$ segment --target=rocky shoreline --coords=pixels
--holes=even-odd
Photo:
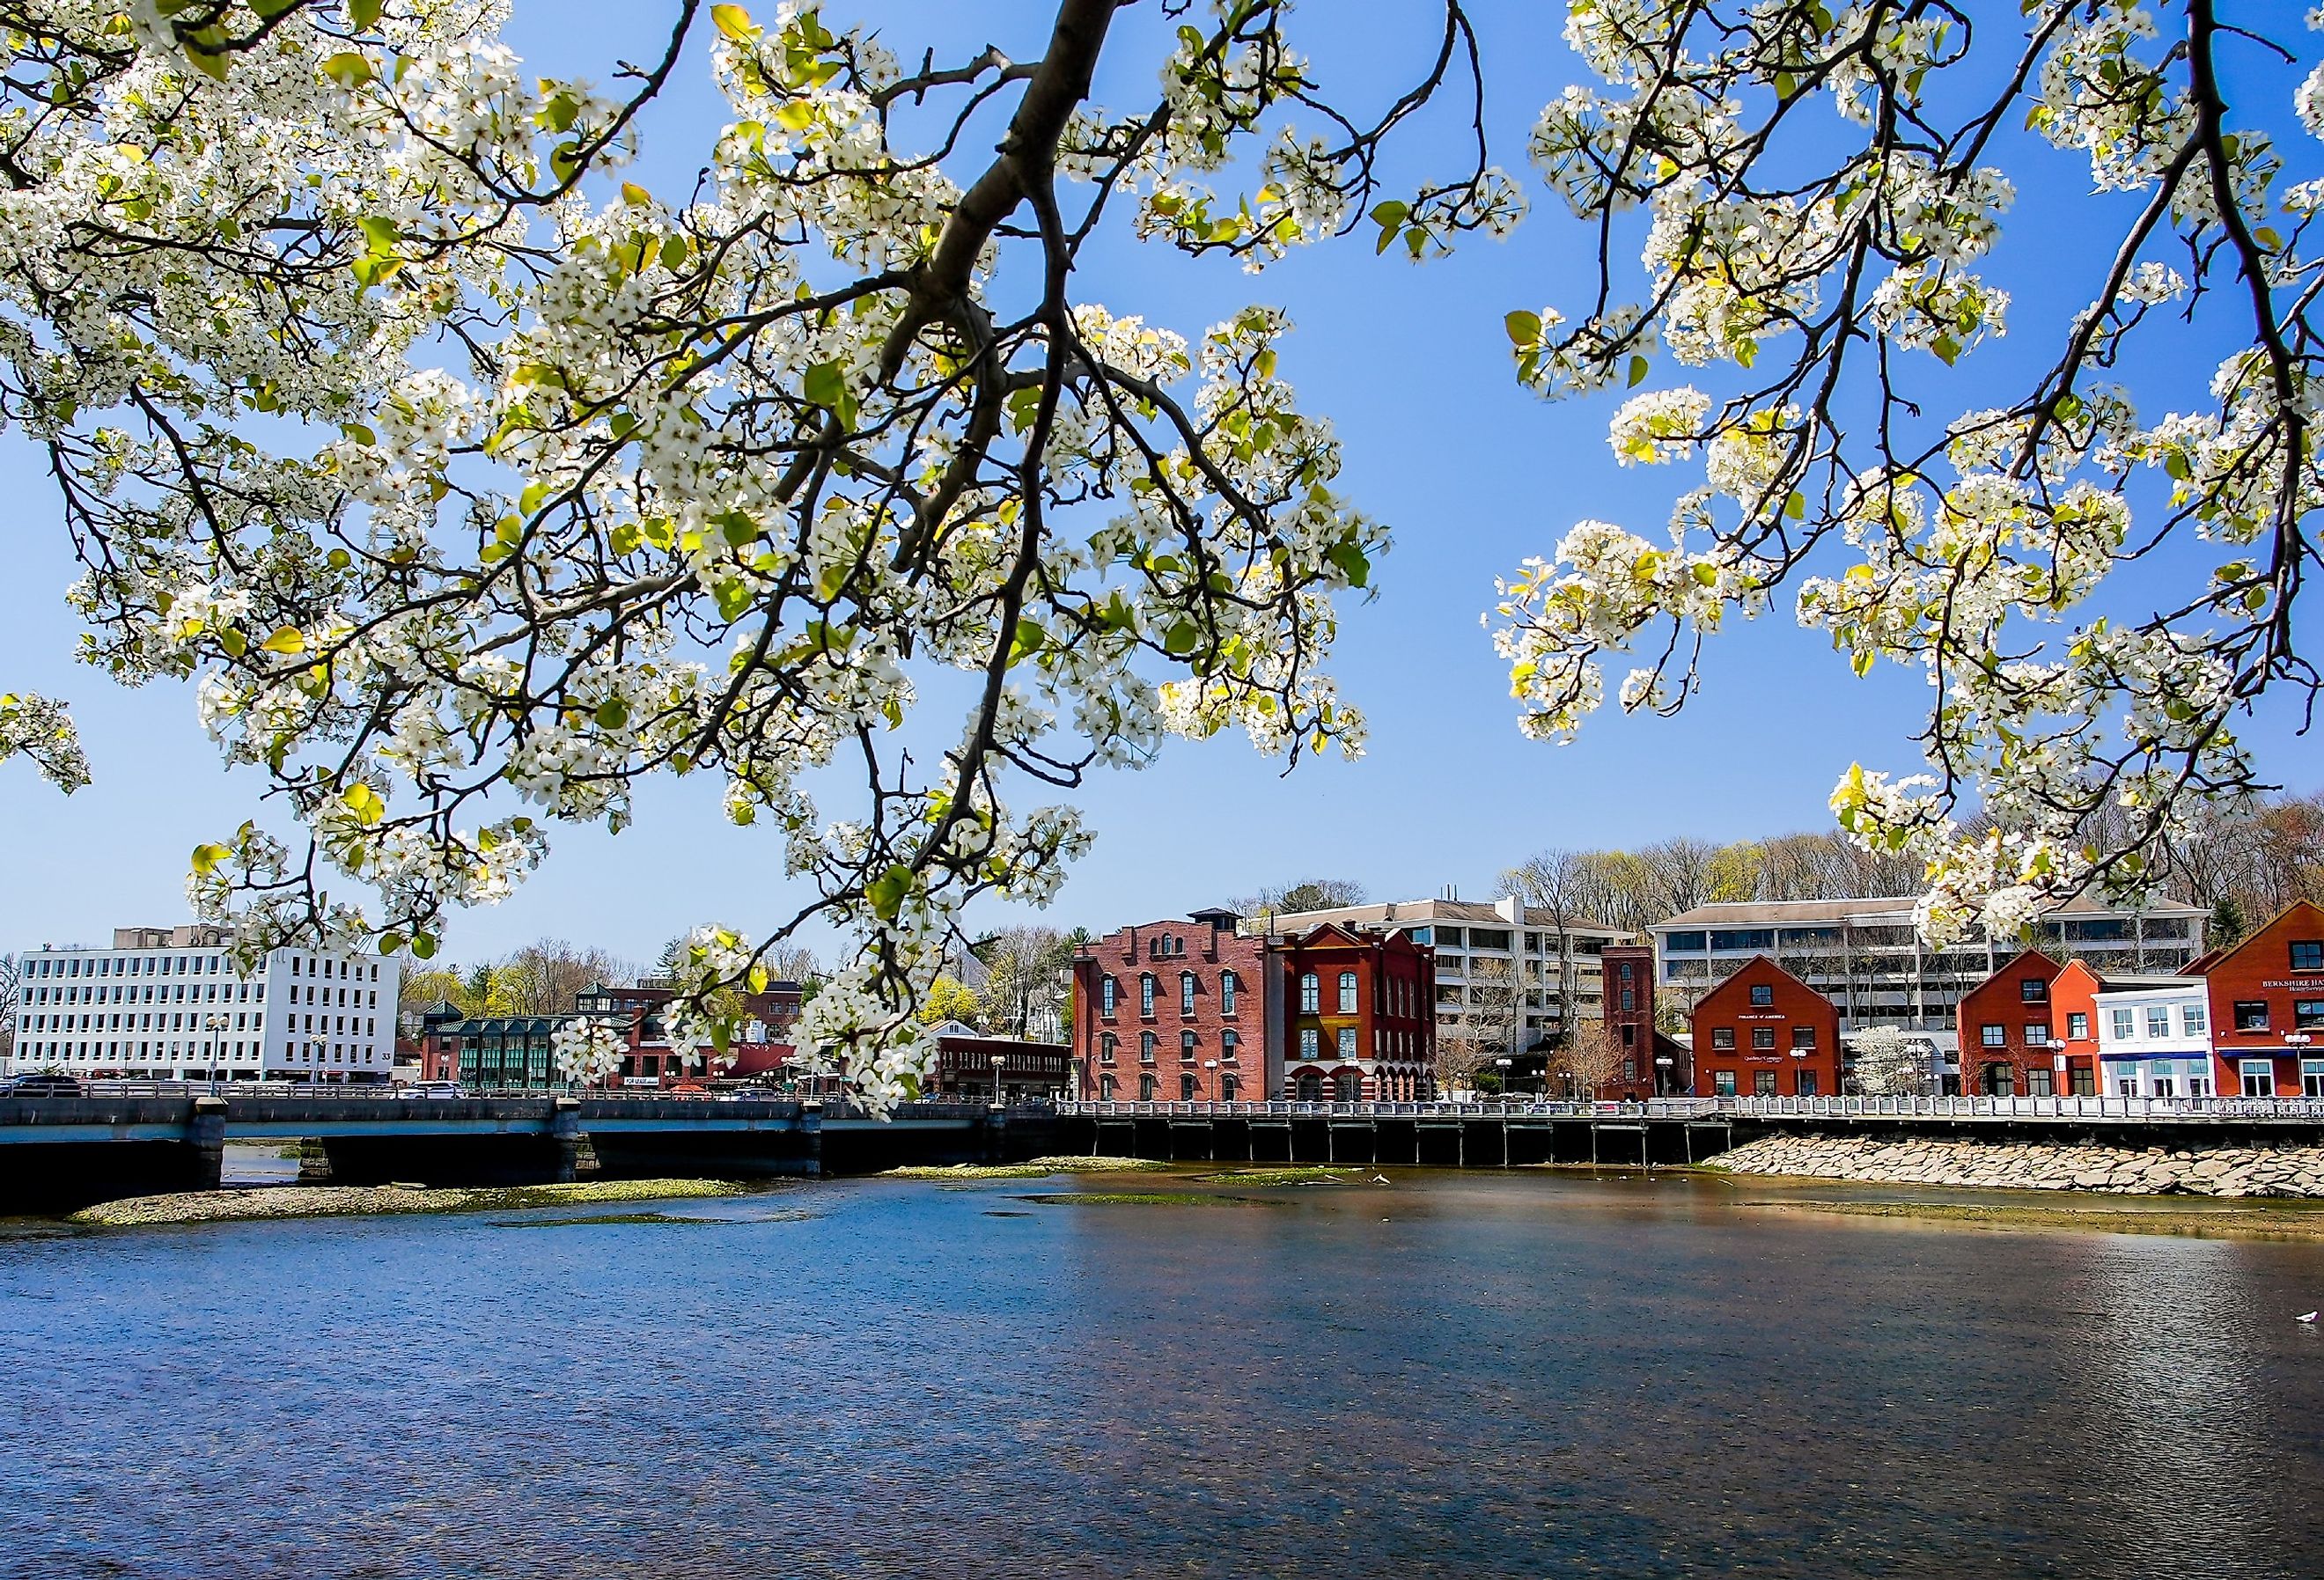
[[[2324,1148],[2310,1146],[2240,1146],[2201,1149],[2126,1148],[1841,1135],[1781,1135],[1753,1141],[1711,1160],[1708,1168],[1736,1174],[1821,1178],[1866,1183],[2158,1196],[2182,1195],[2229,1198],[2324,1199]]]

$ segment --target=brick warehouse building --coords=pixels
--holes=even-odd
[[[1598,1086],[1593,1095],[1603,1100],[1641,1100],[1656,1096],[1684,1095],[1692,1090],[1690,1049],[1656,1029],[1654,948],[1644,945],[1612,945],[1604,948],[1601,960],[1605,988],[1603,1015],[1605,1033],[1619,1049],[1620,1063],[1610,1078]],[[1584,1021],[1568,1034],[1589,1035],[1591,1029]]]
[[[1302,1096],[1348,1100],[1433,1095],[1434,986],[1432,951],[1401,934],[1324,923],[1293,937],[1239,935],[1234,912],[1205,909],[1183,920],[1126,927],[1087,944],[1074,958],[1073,1049],[1079,1092],[1087,1100],[1247,1101]]]
[[[1755,956],[1698,1001],[1692,1017],[1692,1053],[1697,1096],[1830,1096],[1840,1095],[1841,1057],[1838,1010],[1832,1003],[1765,956]]]
[[[1415,1101],[1433,1096],[1436,1015],[1433,951],[1399,930],[1382,933],[1339,923],[1322,923],[1296,935],[1268,940],[1268,966],[1278,980],[1285,1004],[1284,1095],[1300,1101]]]
[[[2235,945],[2214,950],[2188,967],[2187,975],[2207,978],[2218,1092],[2224,1096],[2324,1096],[2324,910],[2303,900]]]
[[[2057,1085],[2052,1042],[2059,1040],[2053,985],[2064,968],[2060,962],[2036,949],[2024,950],[1961,997],[1959,1007],[1961,1092],[1976,1096],[2052,1095]]]

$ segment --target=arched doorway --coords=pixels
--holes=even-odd
[[[1303,1102],[1317,1102],[1322,1100],[1322,1084],[1320,1076],[1314,1071],[1303,1071],[1296,1078],[1296,1100]]]
[[[1334,1100],[1342,1103],[1355,1103],[1361,1100],[1362,1077],[1360,1073],[1353,1071],[1340,1071],[1333,1076]]]

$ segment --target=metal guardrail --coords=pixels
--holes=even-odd
[[[1966,1097],[1666,1098],[1631,1103],[1555,1101],[1447,1102],[1217,1102],[1062,1101],[1056,1107],[1061,1116],[1107,1118],[1134,1117],[1496,1118],[1873,1118],[2004,1121],[2016,1119],[2069,1121],[2310,1120],[2324,1123],[2324,1098],[2158,1098],[2070,1096]]]

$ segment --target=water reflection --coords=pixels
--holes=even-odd
[[[2302,1245],[1972,1231],[1759,1212],[1702,1183],[1406,1174],[1389,1187],[1239,1192],[1276,1205],[1044,1206],[1021,1199],[1056,1186],[835,1185],[675,1210],[728,1226],[623,1221],[511,1230],[476,1220],[290,1223],[0,1244],[0,1309],[40,1366],[7,1379],[0,1483],[17,1535],[0,1568],[28,1575],[2310,1575],[2323,1568],[2306,1515],[2324,1489],[2316,1429],[2320,1350],[2287,1319],[2324,1289],[2324,1252]]]

